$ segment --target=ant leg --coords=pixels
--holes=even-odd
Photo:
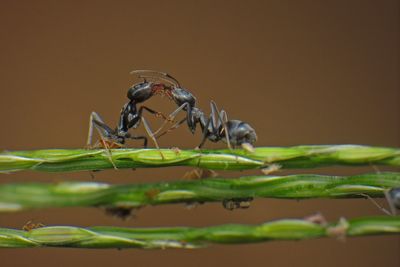
[[[108,158],[112,165],[115,170],[117,170],[118,169],[113,160],[112,159],[112,154],[110,148],[110,147],[107,143],[107,142],[102,135],[100,135],[101,143],[102,143],[104,147]]]
[[[92,140],[93,130],[93,126],[94,126],[100,136],[107,139],[111,139],[109,138],[115,136],[115,131],[108,126],[104,122],[101,118],[96,112],[92,112],[90,116],[89,127],[87,142],[86,146],[90,147]]]
[[[93,127],[96,123],[98,127],[101,127],[100,124],[105,124],[102,120],[100,116],[95,112],[92,112],[90,116],[89,123],[89,128],[87,140],[86,146],[89,147],[91,146],[93,133]],[[100,136],[102,133],[99,132]],[[99,129],[95,128],[99,131]]]
[[[380,174],[381,172],[377,166],[375,165],[370,164],[370,165],[375,172],[375,173]]]
[[[210,125],[211,123],[211,128],[212,128],[214,132],[215,128],[215,127],[212,121],[212,115],[211,113],[208,119],[206,124],[205,125],[203,134],[201,143],[195,148],[197,149],[201,149],[201,148],[204,144],[206,141],[209,133],[208,128]]]
[[[86,146],[88,149],[91,146],[93,133],[93,124],[94,116],[98,116],[96,112],[92,112],[90,116],[89,123],[89,127],[87,139]]]
[[[389,205],[391,213],[391,215],[397,215],[397,211],[398,207],[396,205],[396,200],[398,203],[398,196],[399,188],[392,188],[394,189],[386,190],[384,191],[385,197]]]
[[[370,196],[368,194],[360,193],[359,195],[364,197],[370,201],[379,209],[384,213],[388,215],[394,215],[391,205],[390,199],[388,199],[388,202],[390,207],[392,211],[392,213],[387,210],[383,207],[375,200]],[[385,194],[386,196],[386,193]]]
[[[175,129],[176,129],[183,123],[187,120],[187,118],[183,118],[182,120],[176,123],[168,129],[162,133],[157,135],[156,138],[157,139],[158,139],[164,135],[174,130]],[[156,134],[158,130],[153,134]]]
[[[104,123],[100,116],[95,112],[92,112],[90,116],[90,120],[88,136],[87,142],[86,146],[89,147],[91,146],[92,137],[93,133],[93,126],[94,126],[98,133],[100,137],[102,143],[106,150],[106,154],[114,168],[114,169],[118,169],[112,159],[111,154],[110,148],[105,139],[111,136],[115,135],[113,130],[108,126]]]
[[[211,111],[211,115],[210,113],[212,121],[212,122],[214,126],[214,127],[218,129],[220,125],[219,125],[222,121],[216,118],[217,114],[219,117],[219,112],[217,107],[214,101],[211,100],[210,103]]]
[[[146,131],[149,136],[153,141],[163,160],[165,159],[165,158],[161,151],[157,141],[149,125],[144,117],[142,117],[143,124]]]
[[[220,125],[219,124],[221,124],[224,130],[226,143],[227,144],[229,149],[232,150],[231,141],[230,143],[229,137],[229,133],[227,125],[228,120],[228,116],[225,111],[225,110],[218,111],[217,104],[216,105],[214,101],[211,101],[211,108],[212,106],[211,112],[215,111],[217,115],[218,113],[218,117],[219,123],[218,123],[217,127],[218,129]]]
[[[138,111],[137,114],[138,119],[139,117],[139,121],[140,123],[140,119],[144,119],[143,116],[143,111],[145,110],[152,114],[156,115],[156,117],[161,117],[165,120],[167,120],[167,117],[163,114],[162,113],[149,108],[146,106],[141,106]],[[135,136],[128,133],[125,137],[130,139],[139,140],[137,139],[142,139],[144,140],[143,147],[147,148],[147,137],[143,136]],[[127,127],[128,129],[134,127],[135,129],[139,125],[137,120],[133,120],[132,123],[133,124],[128,124]]]
[[[181,110],[182,111],[185,107],[189,107],[189,104],[186,102],[183,104],[170,114],[169,115],[163,123],[154,133],[154,135],[157,135],[165,126],[168,122],[172,122]],[[186,118],[185,119],[186,121]]]
[[[147,137],[143,136],[130,136],[130,135],[126,137],[134,140],[138,140],[142,139],[144,140],[143,147],[146,148],[147,148],[147,144],[148,142]]]
[[[149,108],[146,106],[141,106],[138,111],[137,116],[139,119],[143,119],[143,110],[145,110],[154,115],[157,117],[162,117],[164,120],[163,126],[162,126],[163,128],[166,123],[171,120],[168,118],[163,114],[162,113]],[[133,125],[137,123],[137,125],[133,127],[138,127],[138,123],[137,122],[133,122],[131,126],[130,124],[126,127],[130,128],[134,126]],[[147,141],[145,143],[147,146]],[[156,133],[152,134],[155,135]],[[158,132],[160,130],[159,128]],[[139,138],[142,139],[144,138]]]
[[[233,148],[233,147],[230,142],[229,133],[227,125],[228,120],[227,115],[227,113],[223,110],[221,110],[220,117],[222,116],[223,120],[224,121],[222,121],[225,133],[225,138],[229,149],[232,150]]]
[[[143,110],[145,110],[154,115],[157,117],[161,117],[165,120],[168,120],[168,118],[162,113],[149,108],[146,106],[141,106],[138,111],[138,116],[141,117],[142,117]]]
[[[219,111],[214,101],[211,101],[211,108],[213,116],[214,117],[217,113],[218,117],[218,122],[215,124],[217,129],[222,125],[224,133],[225,133],[225,138],[229,149],[232,150],[232,147],[230,143],[229,134],[227,126],[227,121],[228,121],[227,117],[227,113],[223,110]]]

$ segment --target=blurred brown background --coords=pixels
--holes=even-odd
[[[400,147],[399,76],[399,1],[4,1],[0,3],[0,53],[1,59],[0,148],[10,150],[48,148],[80,148],[85,144],[90,111],[98,111],[112,127],[117,123],[120,108],[126,101],[126,90],[136,81],[128,72],[134,69],[146,68],[169,71],[197,96],[200,107],[208,112],[211,98],[227,110],[230,117],[249,122],[257,131],[259,137],[258,146],[282,146],[302,144],[348,143]],[[400,238],[379,236],[375,237],[348,239],[345,243],[330,239],[231,246],[214,246],[199,250],[142,251],[138,250],[18,249],[0,249],[1,266],[232,266],[399,266]],[[99,209],[83,208],[51,209],[0,215],[0,226],[20,228],[30,219],[49,225],[186,226],[204,226],[226,223],[258,223],[279,218],[300,217],[320,211],[330,220],[337,220],[340,216],[351,217],[383,214],[367,200],[319,200],[297,201],[269,200],[255,200],[249,210],[226,211],[219,203],[204,205],[190,211],[179,205],[146,208],[140,211],[136,219],[124,221],[108,217]],[[94,180],[119,183],[129,183],[179,179],[188,168],[106,171],[97,173]],[[23,172],[1,176],[1,182],[92,180],[87,172],[61,174]],[[159,141],[162,147],[192,148],[199,144],[200,134],[192,136],[185,126]],[[302,171],[328,174],[348,174],[375,171],[369,168],[330,168]],[[166,113],[175,109],[175,104],[158,96],[145,104]],[[258,173],[248,171],[239,174],[222,172],[223,177]],[[207,147],[224,147],[224,145],[207,143]],[[151,120],[154,129],[161,121]],[[139,146],[140,142],[132,142],[129,146]]]

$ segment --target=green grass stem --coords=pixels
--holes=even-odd
[[[25,209],[38,208],[77,206],[100,206],[130,208],[136,208],[148,205],[156,205],[174,203],[214,202],[232,199],[249,198],[279,198],[294,199],[317,198],[345,198],[362,197],[362,195],[368,195],[372,197],[384,197],[384,191],[391,188],[400,187],[400,173],[394,172],[363,174],[351,176],[328,176],[309,174],[303,174],[283,176],[253,176],[231,179],[213,178],[185,181],[177,181],[141,184],[112,185],[104,183],[92,182],[31,183],[0,184],[0,212],[11,212]]]
[[[93,248],[133,248],[154,249],[177,248],[200,248],[212,243],[228,244],[252,243],[277,240],[299,240],[326,237],[334,237],[342,239],[347,237],[383,234],[400,234],[400,217],[377,217],[361,218],[347,221],[342,218],[339,222],[325,225],[306,220],[296,219],[287,219],[268,222],[258,225],[249,225],[231,224],[199,228],[189,227],[147,228],[92,227],[88,228],[82,228],[70,226],[49,226],[26,231],[4,228],[0,228],[0,248],[54,247]]]
[[[115,149],[108,151],[101,149],[88,150],[82,149],[58,149],[23,151],[4,152],[0,154],[0,172],[10,172],[24,170],[31,170],[57,172],[92,170],[99,170],[113,168],[112,161],[117,168],[140,168],[178,166],[188,166],[216,170],[239,170],[263,168],[272,164],[278,164],[284,168],[308,168],[332,165],[384,165],[400,167],[400,149],[354,145],[311,145],[307,146],[283,147],[257,147],[253,153],[240,149],[231,150],[227,149],[217,150],[181,150],[179,154],[175,150],[163,149],[159,151],[155,149]]]

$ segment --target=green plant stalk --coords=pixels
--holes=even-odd
[[[134,228],[100,227],[83,228],[68,226],[54,226],[38,228],[28,231],[0,228],[0,248],[53,247],[96,248],[137,248],[154,249],[177,248],[196,248],[205,246],[212,243],[229,244],[252,243],[276,240],[299,240],[326,237],[334,237],[341,238],[357,236],[391,234],[400,234],[400,217],[385,216],[387,217],[374,217],[354,219],[347,221],[342,219],[337,223],[324,225],[315,223],[308,220],[292,219],[286,219],[269,222],[258,225],[244,225],[234,224],[214,226],[201,228],[187,227],[159,228]]]
[[[385,190],[396,187],[400,187],[400,173],[378,173],[349,176],[327,176],[308,174],[281,176],[251,176],[232,179],[214,178],[186,181],[176,181],[144,184],[112,185],[104,183],[90,182],[64,182],[55,184],[41,183],[0,184],[0,212],[10,212],[33,208],[77,206],[99,206],[129,208],[136,208],[148,205],[156,205],[172,203],[182,203],[211,202],[244,198],[280,198],[293,199],[316,198],[344,198],[361,197],[367,195],[373,197],[383,197]]]
[[[239,170],[261,168],[274,164],[278,164],[284,168],[307,168],[331,165],[377,165],[400,166],[400,149],[394,148],[375,147],[355,145],[310,145],[308,146],[282,147],[265,147],[255,148],[255,152],[250,152],[240,149],[231,150],[227,149],[219,150],[182,150],[178,154],[176,150],[166,149],[115,149],[111,150],[97,149],[92,150],[78,149],[59,149],[24,151],[4,152],[0,154],[0,172],[10,172],[24,170],[51,171],[64,171],[100,170],[114,167],[111,161],[119,168],[134,168],[180,166],[189,166],[215,170]]]

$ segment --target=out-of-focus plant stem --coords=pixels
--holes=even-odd
[[[326,237],[342,238],[356,236],[383,234],[400,234],[400,217],[371,217],[348,220],[341,219],[338,223],[326,224],[315,223],[309,220],[289,219],[279,220],[257,225],[243,225],[235,224],[223,225],[200,228],[187,227],[155,228],[134,228],[100,227],[83,228],[68,226],[53,226],[34,229],[28,231],[0,228],[0,247],[7,248],[46,247],[104,248],[144,248],[148,249],[181,248],[196,248],[205,246],[212,243],[232,244],[249,243],[277,240],[299,240]]]
[[[21,183],[0,185],[0,211],[17,211],[32,208],[61,207],[70,206],[97,206],[135,208],[147,205],[157,205],[171,203],[198,203],[220,201],[232,199],[261,198],[282,198],[293,199],[316,198],[342,198],[361,197],[367,195],[373,197],[383,197],[385,190],[396,187],[400,187],[400,173],[379,173],[365,174],[350,176],[328,176],[309,174],[304,174],[284,176],[253,176],[230,179],[214,178],[186,181],[177,181],[143,184],[133,184],[115,185],[93,182],[64,182],[55,184],[43,183]]]

